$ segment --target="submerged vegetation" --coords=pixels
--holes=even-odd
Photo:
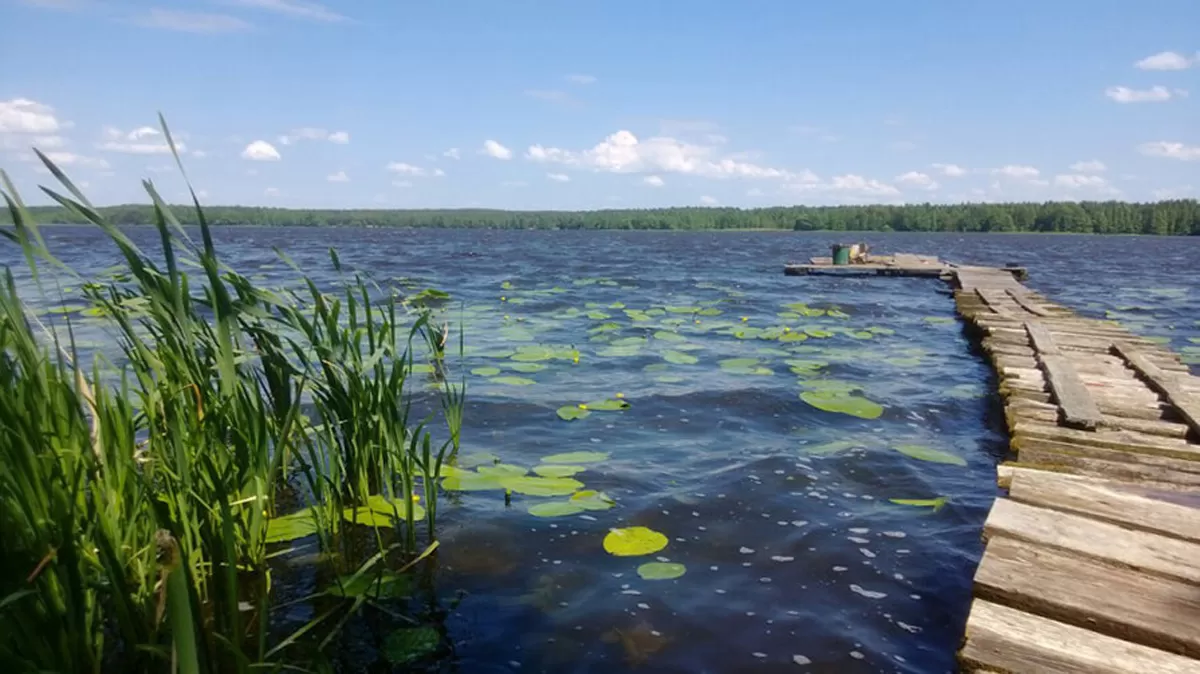
[[[79,278],[47,250],[34,218],[5,177],[3,195],[15,228],[1,233],[24,252],[33,283],[45,298],[62,292],[57,280],[71,276],[90,305],[86,315],[106,319],[114,340],[111,364],[100,354],[90,366],[82,362],[71,318],[37,317],[21,299],[12,269],[7,269],[0,295],[0,556],[0,660],[6,671],[243,672],[324,663],[345,624],[366,612],[391,629],[380,651],[395,662],[406,662],[444,647],[434,608],[406,598],[418,596],[422,563],[436,549],[437,479],[459,445],[464,390],[445,374],[446,327],[431,320],[431,311],[348,273],[337,288],[324,288],[301,274],[290,290],[267,290],[222,264],[198,201],[193,214],[202,242],[195,244],[149,182],[145,183],[161,245],[157,261],[134,244],[43,155],[41,159],[66,190],[45,192],[67,212],[100,228],[121,253],[122,267],[105,279]],[[307,598],[313,617],[291,633],[279,634],[271,559],[302,552],[314,560],[319,586]],[[415,395],[415,388],[430,389],[430,377],[416,377],[415,344],[431,346],[437,396]]]
[[[825,206],[791,206],[747,209],[686,207],[630,210],[573,211],[513,211],[474,209],[447,209],[379,210],[373,209],[317,210],[230,206],[206,207],[205,215],[210,225],[398,227],[421,228],[539,229],[727,230],[756,229],[813,231],[1010,232],[1038,232],[1173,235],[1200,235],[1200,201],[1183,199],[1150,203],[1106,202],[1056,202]],[[107,220],[125,225],[152,225],[156,220],[154,207],[132,204],[99,208]],[[86,224],[87,219],[62,207],[50,206],[30,209],[42,222]],[[198,225],[198,219],[188,207],[171,207],[185,225]]]

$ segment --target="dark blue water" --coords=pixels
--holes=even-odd
[[[870,672],[952,672],[981,547],[980,528],[995,494],[995,466],[1008,448],[990,371],[965,335],[943,283],[928,279],[784,277],[782,265],[824,253],[840,237],[822,234],[332,230],[298,229],[225,229],[216,236],[226,264],[270,282],[290,277],[271,249],[281,247],[310,275],[334,279],[326,248],[336,247],[345,266],[414,288],[437,287],[453,295],[444,318],[465,337],[466,359],[451,358],[451,372],[469,383],[463,456],[483,454],[528,470],[549,454],[586,451],[606,454],[574,478],[616,500],[613,508],[550,518],[531,516],[529,507],[565,498],[515,494],[509,506],[498,490],[452,492],[441,515],[442,541],[436,587],[445,597],[466,593],[445,621],[455,654],[442,668],[462,672],[738,672],[805,671]],[[964,263],[1029,266],[1030,286],[1083,313],[1111,318],[1168,343],[1194,363],[1200,359],[1200,239],[1069,236],[870,234],[873,250],[933,254]],[[116,261],[109,246],[93,229],[48,228],[51,249],[73,267],[97,272]],[[615,557],[602,547],[610,528],[646,526],[667,536],[667,547],[645,557]],[[821,409],[801,399],[800,393],[833,389],[883,409],[864,418]],[[555,410],[619,395],[632,407],[564,422]],[[637,566],[658,560],[686,565],[686,574],[673,580],[642,580]],[[23,273],[21,260],[6,247],[0,260]],[[153,251],[154,233],[137,229],[132,236]],[[105,333],[97,326],[84,337],[102,349]],[[554,357],[517,358],[537,351]]]

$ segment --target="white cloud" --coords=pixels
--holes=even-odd
[[[700,202],[705,205],[710,206],[719,204],[718,200],[711,196],[705,195],[700,197]]]
[[[459,148],[450,148],[443,153],[443,156],[452,159],[456,160],[460,159],[461,155]]]
[[[1056,186],[1076,189],[1085,188],[1092,188],[1107,187],[1107,182],[1103,177],[1095,175],[1073,174],[1061,174],[1055,176],[1054,183]]]
[[[565,183],[570,181],[570,177],[568,175],[560,173],[547,173],[546,176],[549,180],[557,182],[561,182]]]
[[[967,170],[955,164],[935,163],[931,166],[941,172],[941,174],[947,177],[961,177],[967,174]]]
[[[331,132],[325,129],[316,127],[301,127],[277,138],[281,144],[286,146],[293,144],[299,140],[309,140],[328,141],[337,144],[348,144],[350,139],[348,132],[344,131],[337,131]]]
[[[1100,173],[1106,171],[1107,167],[1102,161],[1096,160],[1081,161],[1071,164],[1069,168],[1075,172],[1089,174]]]
[[[714,147],[689,143],[670,137],[653,137],[643,141],[627,130],[619,130],[590,149],[579,151],[536,145],[528,147],[526,158],[534,161],[588,167],[600,171],[616,173],[680,173],[716,178],[787,179],[794,176],[788,171],[743,161],[733,157],[716,157]]]
[[[1135,67],[1144,70],[1183,70],[1200,63],[1200,53],[1190,58],[1182,54],[1171,51],[1165,51],[1147,57],[1136,62]]]
[[[223,14],[181,11],[154,8],[133,19],[134,23],[143,27],[201,34],[212,34],[244,31],[251,28],[250,24],[238,18]]]
[[[444,177],[446,174],[444,170],[439,168],[435,168],[432,172],[433,177]]]
[[[496,159],[507,160],[512,158],[512,151],[495,140],[487,139],[484,143],[481,152]]]
[[[348,20],[346,17],[333,11],[318,3],[298,0],[225,0],[226,4],[266,10],[299,18],[325,22],[343,22]]]
[[[570,74],[565,77],[566,80],[574,84],[583,85],[587,85],[594,84],[597,80],[597,78],[591,75],[585,74]]]
[[[61,167],[73,167],[97,169],[110,169],[109,163],[104,159],[85,156],[75,153],[63,151],[49,151],[43,153],[51,162]],[[40,163],[40,160],[33,154],[24,154],[19,157],[24,161]]]
[[[1172,91],[1161,85],[1157,85],[1145,90],[1137,90],[1122,86],[1113,86],[1105,89],[1105,95],[1111,99],[1119,103],[1164,102],[1173,98]],[[1175,95],[1180,95],[1179,89]]]
[[[1030,166],[1018,165],[1007,165],[999,168],[992,169],[991,173],[1009,178],[1020,180],[1031,180],[1039,177],[1040,171],[1036,168]]]
[[[869,179],[853,174],[837,176],[828,181],[824,181],[812,171],[804,171],[796,180],[786,183],[784,187],[794,192],[827,194],[839,200],[856,201],[872,201],[881,199],[894,199],[901,196],[901,191],[894,186],[874,179]]]
[[[427,170],[421,167],[402,162],[393,162],[386,164],[385,169],[389,171],[400,175],[417,176],[424,176],[428,174]]]
[[[160,132],[152,127],[142,126],[127,132],[111,127],[105,127],[103,132],[107,141],[97,144],[97,148],[104,151],[143,155],[170,154],[170,147]],[[186,152],[186,145],[176,139],[176,147],[179,152]]]
[[[335,183],[345,183],[350,182],[350,179],[344,170],[327,176],[327,181]]]
[[[393,186],[404,188],[410,188],[414,185],[412,182],[405,180],[398,180],[392,182]]]
[[[935,190],[940,186],[937,182],[927,174],[915,171],[910,171],[895,177],[895,181],[902,184],[907,185],[926,190]]]
[[[655,187],[661,187],[665,184],[663,179],[659,176],[655,175],[650,175],[643,178],[642,182],[647,185]]]
[[[270,197],[277,197],[281,195],[281,191],[277,188],[273,187],[267,187],[264,191],[264,195]]]
[[[257,140],[247,145],[241,154],[242,158],[255,161],[277,161],[281,159],[281,156],[274,146],[267,142],[262,140]]]
[[[32,100],[21,98],[16,98],[6,101],[0,101],[0,133],[18,133],[51,134],[58,132],[62,126],[56,117],[52,107]]]
[[[1158,141],[1145,143],[1138,145],[1138,149],[1143,155],[1176,159],[1185,161],[1200,160],[1200,146],[1189,146],[1179,142]]]

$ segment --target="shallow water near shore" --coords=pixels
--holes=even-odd
[[[515,494],[507,505],[501,489],[450,490],[440,515],[442,545],[432,583],[438,596],[455,599],[442,618],[451,651],[429,669],[468,672],[753,672],[758,671],[951,672],[970,598],[971,577],[981,552],[980,529],[995,493],[995,465],[1008,448],[992,374],[961,327],[944,283],[931,279],[783,277],[782,264],[826,253],[831,242],[864,239],[876,250],[933,254],[964,263],[1028,266],[1030,287],[1084,314],[1111,318],[1166,343],[1194,363],[1200,359],[1200,239],[1128,237],[995,235],[589,232],[233,228],[215,232],[223,262],[270,285],[292,277],[271,249],[281,247],[308,275],[336,279],[327,248],[336,247],[343,265],[413,290],[430,287],[450,293],[443,317],[464,336],[465,357],[449,356],[450,375],[469,384],[461,466],[579,467],[570,478],[611,498],[614,506],[538,517],[540,504],[569,503],[564,495]],[[97,229],[60,227],[44,230],[52,252],[87,276],[116,263],[115,252]],[[666,546],[643,556],[613,556],[603,546],[610,529],[638,526],[664,534]],[[356,623],[346,638],[346,667],[361,669],[373,663],[382,636]],[[649,562],[684,565],[683,576],[644,580],[638,567]],[[103,351],[106,334],[83,321],[80,339]],[[142,228],[130,234],[148,253],[155,250],[156,233]],[[4,246],[0,259],[26,280],[18,252]],[[280,573],[280,584],[306,583],[304,573]],[[279,623],[305,620],[303,611],[277,615]],[[606,410],[597,401],[625,401],[628,409]]]

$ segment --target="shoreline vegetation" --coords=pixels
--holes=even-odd
[[[101,229],[121,252],[122,264],[96,278],[82,278],[47,251],[34,217],[0,170],[0,192],[15,227],[0,231],[0,245],[12,245],[24,255],[30,279],[19,284],[10,266],[0,280],[0,613],[0,661],[5,671],[243,673],[262,671],[359,670],[342,629],[369,622],[379,629],[379,651],[396,666],[446,652],[443,602],[434,585],[439,476],[458,452],[466,385],[451,383],[444,359],[446,334],[432,306],[341,268],[335,252],[329,254],[341,280],[321,286],[298,270],[287,288],[265,289],[221,262],[199,203],[191,214],[200,229],[195,243],[146,181],[159,241],[154,252],[143,252],[89,201],[49,159],[38,155],[63,188],[44,191],[73,216]],[[104,321],[113,343],[102,352],[84,353],[76,333],[88,321]],[[79,303],[71,312],[39,313],[21,295],[38,295],[43,304]]]
[[[293,209],[240,206],[204,206],[208,226],[285,226],[585,230],[727,230],[897,232],[1010,232],[1176,235],[1200,235],[1200,200],[1185,199],[1147,203],[1113,201],[976,204],[939,204],[771,207],[751,209],[704,207],[578,211],[513,211],[482,209]],[[171,214],[184,226],[199,226],[199,219],[194,207],[129,204],[95,208],[96,213],[107,221],[128,226],[156,224],[158,209]],[[26,209],[39,223],[88,224],[88,218],[63,206],[37,206]],[[0,224],[12,224],[11,214],[0,214]]]

